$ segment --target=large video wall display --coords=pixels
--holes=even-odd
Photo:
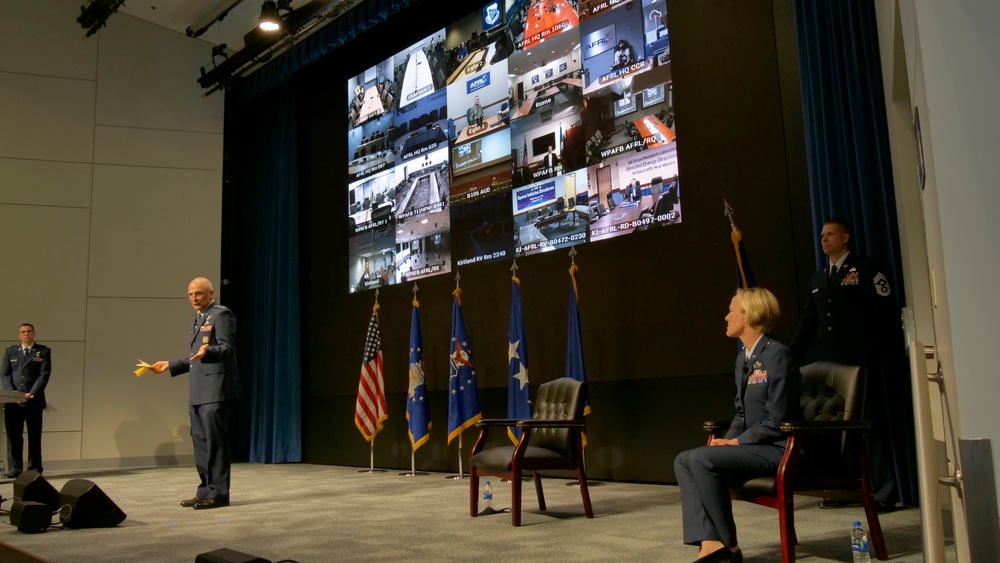
[[[348,179],[350,286],[351,293],[450,272],[452,268],[515,258],[681,222],[681,206],[666,0],[495,0],[348,80]]]

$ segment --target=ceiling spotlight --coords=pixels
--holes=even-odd
[[[277,4],[274,0],[267,0],[263,3],[259,23],[259,28],[265,31],[277,31],[282,26]]]

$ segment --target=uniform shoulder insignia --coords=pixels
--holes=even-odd
[[[773,345],[773,341],[770,341],[770,340],[765,343],[765,347],[769,347]]]
[[[887,278],[880,272],[878,272],[873,281],[876,294],[882,297],[886,297],[890,295],[891,289]]]

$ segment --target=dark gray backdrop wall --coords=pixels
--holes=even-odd
[[[735,208],[758,282],[776,293],[785,313],[775,335],[786,341],[797,323],[800,282],[814,269],[809,203],[801,145],[801,105],[789,2],[672,1],[668,4],[683,211],[683,224],[581,246],[577,259],[583,341],[593,412],[588,418],[588,474],[597,479],[673,482],[672,458],[680,450],[703,443],[701,420],[732,416],[734,343],[725,337],[724,315],[735,286],[735,260],[723,208],[723,197]],[[370,449],[352,422],[366,329],[375,293],[347,294],[347,213],[346,118],[348,77],[406,47],[466,13],[450,13],[451,2],[421,0],[304,70],[298,77],[302,120],[299,135],[302,275],[303,461],[317,463],[368,466]],[[509,262],[462,268],[463,305],[486,417],[506,417],[507,326],[510,303]],[[533,387],[564,375],[570,258],[563,249],[518,260]],[[433,426],[430,441],[416,453],[417,469],[457,471],[457,441],[446,447],[448,361],[453,273],[419,281],[426,376]],[[375,442],[375,463],[381,467],[410,468],[405,412],[412,283],[382,289],[379,296],[389,419]],[[476,435],[471,429],[464,435],[465,455]]]

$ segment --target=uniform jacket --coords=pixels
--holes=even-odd
[[[748,361],[742,351],[738,355],[735,368],[735,375],[737,391],[735,402],[737,412],[726,435],[727,439],[738,438],[739,445],[754,445],[773,444],[784,447],[785,439],[779,428],[784,421],[801,419],[799,387],[801,376],[788,347],[766,335],[761,338]]]
[[[815,335],[817,342],[817,360],[832,361],[855,365],[873,366],[877,364],[880,352],[892,346],[892,340],[899,337],[898,346],[902,349],[900,310],[888,280],[875,260],[855,256],[851,252],[832,281],[828,277],[828,269],[817,271],[810,280],[809,297],[804,314],[789,345],[797,359],[801,362]]]
[[[201,323],[195,321],[190,333],[190,353],[186,357],[170,362],[170,372],[173,377],[189,372],[189,405],[196,405],[226,401],[236,399],[240,396],[240,387],[235,352],[237,323],[234,315],[229,309],[213,301],[206,310]],[[188,358],[199,350],[203,344],[210,344],[202,359],[191,362]]]
[[[51,372],[51,351],[48,347],[37,343],[32,343],[32,349],[30,357],[24,357],[22,344],[13,345],[6,348],[0,366],[0,379],[5,390],[32,394],[33,398],[23,403],[26,407],[35,408],[46,408],[45,391]]]

